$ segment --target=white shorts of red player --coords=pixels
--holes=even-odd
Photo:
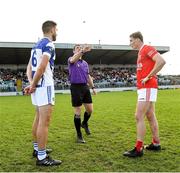
[[[143,89],[138,89],[137,91],[138,97],[138,101],[145,101],[156,102],[157,98],[157,94],[158,92],[157,88],[141,88]]]

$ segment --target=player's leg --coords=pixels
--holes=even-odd
[[[135,115],[136,120],[137,132],[137,138],[136,147],[139,152],[143,146],[144,136],[145,138],[146,128],[144,118],[145,115],[150,106],[150,102],[146,101],[144,102],[138,101],[137,106],[137,107]],[[138,143],[139,141],[139,145]]]
[[[32,152],[33,157],[37,157],[38,153],[38,149],[37,134],[37,129],[39,122],[39,110],[37,106],[36,108],[36,112],[33,123],[32,127],[32,131],[33,145],[33,149],[34,147],[33,154]],[[47,149],[46,147],[46,153],[48,154],[52,152],[52,149]]]
[[[36,132],[37,132],[37,128],[39,121],[39,112],[38,107],[36,107],[34,121],[33,122],[32,129],[32,133],[33,141],[37,141]]]
[[[32,135],[33,145],[34,149],[32,155],[34,156],[32,157],[37,157],[38,149],[37,134],[37,129],[39,121],[39,110],[37,104],[37,92],[36,92],[32,94],[31,95],[32,104],[35,106],[35,115],[34,120],[32,126]]]
[[[52,105],[50,104],[42,106],[39,107],[39,122],[37,130],[37,134],[38,148],[38,155],[36,164],[39,166],[50,166],[59,165],[63,162],[59,160],[54,160],[49,156],[47,155],[46,151],[46,147],[48,136],[48,129],[50,122],[50,121],[52,114]]]
[[[37,157],[38,148],[37,135],[36,137],[37,131],[37,129],[39,121],[39,111],[37,105],[36,107],[36,111],[33,123],[32,127],[32,131],[33,145],[34,149],[33,152],[33,156],[36,157]]]
[[[48,129],[51,117],[52,111],[52,105],[49,104],[49,105],[40,106],[39,109],[39,122],[37,130],[37,134],[38,148],[38,159],[41,160],[45,158],[46,156],[46,152],[42,152],[41,156],[40,154],[39,156],[39,151],[46,151],[46,147],[48,135]]]
[[[144,155],[143,154],[143,143],[146,130],[144,119],[145,113],[146,115],[148,108],[149,110],[150,105],[149,96],[150,96],[149,91],[151,90],[144,88],[137,91],[138,95],[138,101],[137,103],[135,116],[136,120],[137,135],[137,139],[136,141],[135,148],[132,150],[128,151],[124,153],[124,156],[132,157],[136,157]]]
[[[143,155],[143,144],[144,138],[146,131],[145,123],[144,121],[144,117],[149,107],[150,103],[151,102],[142,101],[138,101],[137,103],[135,116],[136,120],[137,136],[136,145],[135,143],[135,148],[131,150],[126,152],[123,154],[124,156],[133,157],[138,157]]]
[[[138,90],[138,101],[136,109],[135,117],[136,117],[137,134],[137,138],[136,147],[137,151],[140,151],[143,146],[144,137],[146,132],[145,122],[144,121],[144,117],[149,109],[151,103],[149,99],[150,99],[150,91],[152,91],[148,88],[146,88]]]
[[[146,146],[146,149],[152,150],[156,150],[156,151],[161,149],[159,135],[159,130],[158,123],[155,113],[155,103],[153,102],[151,102],[150,107],[146,114],[148,121],[149,122],[152,135],[152,143],[150,145]]]
[[[37,162],[35,163],[39,166],[49,166],[60,165],[62,161],[58,160],[54,160],[50,157],[47,154],[46,147],[48,136],[48,129],[50,122],[50,118],[51,120],[53,106],[55,101],[54,88],[53,86],[49,86],[45,87],[41,87],[36,89],[36,97],[39,113],[39,121],[37,129],[37,133],[38,151]]]

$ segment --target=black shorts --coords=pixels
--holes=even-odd
[[[72,106],[75,107],[81,106],[83,103],[90,104],[88,103],[92,103],[92,99],[89,87],[85,84],[71,84],[70,91],[71,89],[71,96]]]

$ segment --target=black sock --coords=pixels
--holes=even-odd
[[[92,114],[88,114],[86,111],[84,114],[84,119],[82,123],[85,124],[87,124],[88,121],[91,115]]]
[[[74,123],[77,133],[77,135],[81,137],[82,136],[81,131],[81,120],[80,115],[76,115],[75,113],[74,119]]]

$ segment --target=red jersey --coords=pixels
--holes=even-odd
[[[157,77],[156,75],[152,76],[144,85],[141,83],[141,80],[147,76],[151,71],[153,68],[155,64],[155,63],[152,58],[154,57],[154,55],[158,53],[156,49],[153,47],[148,45],[144,45],[139,51],[138,55],[137,64],[137,87],[138,89],[145,88],[158,88],[158,84]]]

